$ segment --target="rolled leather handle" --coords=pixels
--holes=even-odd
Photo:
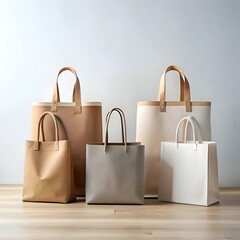
[[[53,121],[55,130],[55,137],[54,148],[55,152],[57,149],[58,151],[59,133],[57,122],[55,117],[53,113],[49,111],[45,111],[40,117],[38,122],[38,126],[37,137],[36,141],[34,145],[34,150],[37,151],[39,150],[39,144],[40,132],[40,128],[42,132],[42,137],[44,142],[45,140],[43,127],[44,117],[45,119],[46,115],[50,115]]]
[[[107,116],[106,125],[105,136],[104,151],[106,152],[107,147],[108,143],[108,129],[110,120],[112,113],[116,111],[117,112],[119,113],[120,118],[123,123],[122,125],[121,123],[122,132],[123,142],[125,146],[125,152],[127,152],[127,137],[126,122],[124,112],[119,108],[113,108],[112,110],[108,112]]]
[[[124,122],[123,118],[122,113],[118,108],[115,108],[115,112],[116,110],[119,114],[121,122],[121,129],[122,139],[122,143],[124,143]],[[111,111],[109,111],[106,116],[106,125],[107,123],[108,119]],[[108,142],[108,133],[105,140],[105,142],[109,143]]]

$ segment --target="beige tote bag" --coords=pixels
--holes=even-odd
[[[75,200],[75,189],[73,167],[73,163],[71,153],[71,144],[69,140],[59,140],[59,133],[57,123],[54,115],[50,112],[45,112],[40,117],[37,130],[37,136],[35,141],[26,141],[25,165],[24,172],[23,194],[22,201],[53,202],[66,203]],[[47,114],[52,118],[54,125],[55,137],[55,141],[45,141],[43,126],[44,119]],[[41,129],[43,141],[39,142],[40,130]]]
[[[32,137],[36,136],[36,131],[34,127],[36,124],[41,114],[46,111],[51,111],[58,117],[59,123],[59,127],[60,139],[68,139],[71,141],[74,166],[74,172],[76,188],[76,195],[85,196],[86,157],[86,143],[91,142],[102,142],[102,107],[100,102],[93,102],[83,103],[81,100],[80,83],[76,72],[73,68],[65,67],[59,71],[54,87],[52,102],[40,103],[32,103]],[[72,103],[66,103],[60,102],[60,98],[58,84],[59,75],[64,71],[68,71],[72,72],[76,79],[72,99]],[[54,140],[54,134],[52,122],[47,117],[44,125],[44,129],[47,139]]]
[[[164,72],[161,78],[158,99],[157,101],[152,101],[138,102],[137,112],[136,135],[136,141],[138,141],[145,145],[145,196],[157,196],[159,179],[159,166],[160,152],[159,145],[161,141],[173,141],[175,136],[175,128],[180,119],[186,116],[193,115],[198,121],[203,140],[211,140],[211,129],[210,118],[211,102],[192,102],[190,96],[190,85],[183,71],[178,66],[169,66]],[[172,101],[166,101],[166,74],[170,71],[177,71],[180,76],[180,102]]]
[[[158,200],[163,201],[199,205],[208,206],[219,201],[218,171],[217,156],[217,148],[215,142],[205,141],[201,141],[200,133],[197,141],[196,132],[198,125],[196,119],[193,117],[185,117],[179,121],[178,125],[177,125],[175,141],[167,142],[165,141],[161,143],[161,156],[160,167],[159,190]],[[189,122],[193,130],[193,141],[185,141],[183,142],[179,141],[179,132],[181,123],[186,120]]]
[[[143,204],[144,200],[144,146],[139,143],[127,143],[127,135],[125,117],[121,109],[115,108],[108,113],[107,118],[105,137],[105,143],[99,144],[87,144],[87,164],[86,193],[86,202],[89,204]],[[118,112],[120,114],[122,129],[122,143],[108,143],[108,129],[111,116],[114,111]]]

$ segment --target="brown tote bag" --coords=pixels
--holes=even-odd
[[[41,114],[46,111],[51,111],[57,116],[59,123],[59,129],[60,139],[69,139],[71,142],[74,167],[74,171],[76,191],[76,195],[81,196],[85,195],[86,164],[86,144],[90,142],[102,142],[102,104],[99,102],[92,102],[82,103],[81,98],[80,83],[76,72],[73,68],[65,67],[59,71],[54,87],[52,102],[36,103],[32,103],[32,137],[36,136],[36,131],[34,127]],[[73,92],[72,101],[71,103],[66,103],[60,102],[60,98],[58,84],[59,75],[64,71],[68,71],[72,72],[76,79]],[[46,122],[44,125],[44,130],[48,139],[54,139],[54,134],[52,122],[46,117]]]
[[[44,202],[53,202],[66,203],[75,200],[75,189],[73,167],[73,163],[71,153],[71,144],[69,140],[59,140],[59,133],[56,118],[51,112],[45,112],[40,117],[37,130],[37,136],[35,141],[26,141],[25,165],[24,172],[23,197],[22,196],[23,201]],[[55,137],[54,141],[45,141],[43,126],[44,119],[47,114],[52,118],[52,122],[54,123]],[[40,133],[41,128],[43,142],[39,142]]]

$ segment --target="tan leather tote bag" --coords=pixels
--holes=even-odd
[[[107,118],[105,137],[105,143],[99,144],[87,144],[87,168],[86,191],[86,203],[91,204],[143,204],[144,200],[144,146],[139,143],[127,143],[127,135],[125,117],[121,109],[115,108],[108,113]],[[108,130],[110,118],[113,112],[117,111],[120,114],[122,130],[122,143],[108,143]]]
[[[102,106],[100,102],[91,102],[83,103],[81,99],[80,83],[76,72],[73,68],[65,67],[59,71],[54,87],[52,102],[38,103],[32,103],[32,137],[36,136],[36,131],[35,126],[41,114],[46,111],[52,111],[58,119],[60,139],[68,139],[71,141],[74,166],[74,172],[76,188],[76,195],[85,196],[86,161],[86,143],[93,142],[102,142]],[[73,92],[72,103],[61,102],[59,93],[58,82],[59,75],[65,71],[70,71],[74,75],[76,80]],[[54,128],[51,121],[46,117],[44,128],[46,136],[49,140],[54,140]]]
[[[59,140],[59,133],[57,123],[54,115],[50,112],[45,112],[40,117],[37,130],[37,137],[35,141],[26,141],[25,165],[24,172],[23,194],[22,201],[45,202],[51,202],[66,203],[75,200],[75,189],[73,167],[73,163],[71,153],[71,144],[69,140]],[[47,114],[53,119],[55,134],[55,141],[45,141],[43,126],[44,119]],[[40,134],[41,129],[43,141],[39,142]]]
[[[211,102],[192,102],[190,95],[190,86],[185,74],[178,66],[169,66],[164,72],[161,78],[160,83],[159,93],[157,101],[150,101],[138,102],[137,111],[136,136],[136,141],[138,141],[145,145],[145,196],[157,196],[158,192],[160,153],[160,145],[161,141],[174,141],[175,135],[175,128],[180,119],[186,116],[190,116],[191,115],[195,117],[199,124],[200,130],[202,134],[202,140],[211,141],[211,126],[210,122]],[[170,71],[178,71],[180,78],[180,101],[166,101],[166,74]]]

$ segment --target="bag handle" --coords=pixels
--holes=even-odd
[[[108,143],[108,129],[111,116],[113,112],[117,112],[119,114],[120,118],[123,123],[122,125],[121,123],[122,133],[122,142],[125,146],[125,154],[127,151],[127,136],[126,125],[126,121],[124,113],[120,108],[113,108],[112,110],[108,112],[106,122],[105,139],[104,147],[104,151],[106,154],[106,150]]]
[[[177,71],[179,73],[180,79],[180,101],[184,101],[185,103],[186,108],[186,112],[190,112],[192,111],[191,107],[190,90],[190,86],[186,76],[183,71],[182,69],[177,66],[172,65],[167,68],[162,75],[160,80],[160,84],[158,96],[158,101],[160,101],[160,111],[162,112],[166,112],[166,76],[167,72],[173,71]]]
[[[185,126],[185,135],[187,131],[187,129],[189,125],[189,123],[188,125],[189,121],[193,131],[193,140],[194,146],[193,150],[195,150],[196,152],[197,148],[196,134],[194,122],[195,121],[197,120],[192,116],[187,116],[189,117],[185,117],[180,120],[177,125],[176,131],[175,138],[176,147],[178,147],[179,141],[179,130],[180,126],[183,122],[187,122]]]
[[[59,72],[57,75],[57,78],[54,87],[52,100],[51,111],[53,112],[57,112],[58,104],[59,101],[60,103],[60,96],[59,92],[58,81],[60,74],[64,72],[64,71],[68,71],[72,72],[76,79],[76,81],[74,87],[72,98],[72,102],[75,102],[76,104],[75,114],[81,114],[82,112],[81,97],[80,82],[76,72],[73,68],[69,67],[63,67]]]
[[[124,126],[122,113],[118,108],[114,109],[119,113],[121,121],[121,127],[122,141],[124,144]],[[110,111],[109,111],[106,116],[106,123],[107,125],[107,121],[109,117]],[[107,138],[105,142],[108,142],[108,135],[107,133]]]
[[[42,140],[44,143],[45,139],[44,127],[44,123],[45,117],[47,115],[45,115],[42,120],[41,124],[40,135],[39,133],[39,138],[42,137]],[[57,116],[54,115],[54,116],[56,120],[57,123]],[[59,128],[58,127],[58,123],[57,126],[58,130]]]
[[[200,129],[199,125],[196,119],[194,118],[196,117],[190,116],[189,117],[193,122],[194,123],[196,136],[198,135],[198,142],[201,142],[202,140]],[[187,133],[188,129],[189,121],[186,121],[183,127],[183,142],[186,142],[187,140]]]
[[[44,133],[43,129],[43,125],[44,119],[46,116],[46,115],[50,115],[51,116],[54,123],[55,133],[54,149],[56,152],[59,148],[59,143],[58,145],[59,139],[59,134],[57,122],[55,117],[53,113],[49,111],[45,112],[40,116],[38,123],[37,140],[34,144],[34,151],[38,151],[39,149],[39,144],[40,130],[41,128],[43,141],[45,141]]]

